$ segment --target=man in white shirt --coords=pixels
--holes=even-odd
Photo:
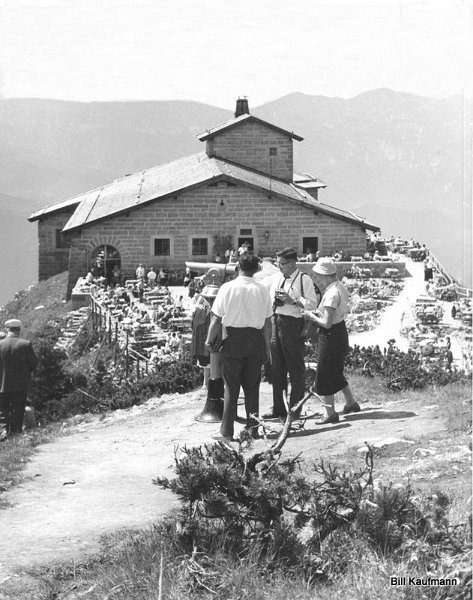
[[[147,275],[148,285],[152,288],[155,286],[156,282],[157,274],[155,271],[154,267],[150,267],[150,269]]]
[[[136,275],[136,279],[144,279],[145,277],[145,269],[142,263],[140,263],[136,270],[135,275]]]
[[[211,348],[215,338],[219,339],[219,333],[222,326],[225,333],[221,353],[223,376],[225,384],[224,409],[220,432],[213,438],[231,442],[234,432],[234,422],[237,412],[237,402],[241,385],[244,391],[247,420],[246,426],[256,438],[258,422],[250,416],[259,414],[259,388],[261,377],[261,369],[269,342],[272,310],[270,296],[267,288],[252,278],[259,267],[259,259],[252,253],[246,253],[239,257],[239,274],[237,278],[222,285],[218,292],[212,308],[212,318],[207,337],[206,344]]]
[[[273,318],[271,344],[271,378],[273,389],[273,406],[271,412],[262,417],[269,418],[286,417],[287,412],[283,397],[283,393],[288,391],[288,374],[291,387],[289,402],[292,409],[303,397],[305,386],[305,361],[304,356],[305,348],[303,335],[304,327],[303,310],[316,309],[319,301],[311,277],[297,269],[297,251],[292,248],[286,248],[277,254],[280,276],[274,275],[271,279],[271,287],[270,292],[273,303],[274,314]]]

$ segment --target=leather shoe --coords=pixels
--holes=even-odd
[[[222,435],[220,432],[218,432],[210,436],[214,441],[218,441],[226,443],[234,442],[235,441],[233,437],[227,436]]]
[[[261,415],[263,416],[260,417],[264,420],[271,419],[286,419],[287,414],[280,414],[276,413],[273,411]]]
[[[361,408],[358,403],[354,402],[356,403],[349,405],[345,405],[343,408],[343,414],[355,413],[360,412]]]
[[[339,414],[335,413],[331,415],[326,417],[322,420],[317,423],[317,424],[321,425],[330,424],[334,424],[339,423]]]

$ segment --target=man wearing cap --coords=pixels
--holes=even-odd
[[[5,324],[7,331],[7,337],[0,341],[0,415],[5,423],[7,435],[21,433],[25,408],[27,392],[31,379],[32,372],[36,369],[37,361],[31,342],[19,337],[21,326],[21,322],[17,319],[10,319]]]
[[[287,390],[287,384],[288,374],[291,387],[289,403],[292,409],[303,397],[305,385],[305,367],[304,356],[305,348],[303,335],[304,329],[303,309],[315,309],[318,304],[318,299],[311,277],[297,269],[297,251],[292,248],[286,248],[277,253],[277,265],[280,271],[280,275],[274,275],[271,279],[270,295],[273,301],[273,312],[271,346],[271,374],[273,390],[273,406],[270,413],[263,415],[263,418],[269,418],[286,417],[287,411],[284,402],[283,395]]]
[[[244,392],[247,419],[246,426],[256,438],[258,422],[250,416],[259,414],[259,389],[261,377],[261,369],[269,341],[270,319],[272,312],[270,295],[268,290],[262,283],[255,281],[253,275],[259,270],[259,258],[250,252],[245,252],[238,258],[239,274],[237,278],[222,285],[219,289],[212,308],[212,318],[206,342],[207,346],[212,346],[214,338],[218,337],[219,330],[223,326],[225,333],[221,354],[225,387],[224,398],[224,409],[220,432],[215,435],[214,439],[226,441],[232,440],[234,432],[234,422],[237,415],[237,403],[241,386]]]

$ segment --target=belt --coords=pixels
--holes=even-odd
[[[231,333],[232,332],[252,331],[260,332],[263,330],[261,329],[250,327],[225,327],[226,331]]]
[[[294,316],[277,313],[273,313],[276,318],[285,319],[289,319],[298,320],[296,321],[302,320],[302,317],[294,317]]]

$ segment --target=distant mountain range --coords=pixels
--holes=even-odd
[[[472,102],[462,103],[460,96],[439,100],[380,89],[364,93],[348,100],[295,93],[258,107],[249,106],[252,114],[303,136],[305,141],[295,143],[295,165],[298,171],[309,172],[328,184],[319,196],[323,201],[358,214],[381,227],[384,233],[412,237],[426,243],[453,274],[471,286],[471,138]],[[115,178],[203,150],[205,146],[195,137],[201,132],[232,117],[234,112],[195,102],[171,101],[84,103],[29,99],[0,99],[0,282],[0,304],[37,278],[37,245],[36,226],[25,221],[33,210],[109,182]]]

